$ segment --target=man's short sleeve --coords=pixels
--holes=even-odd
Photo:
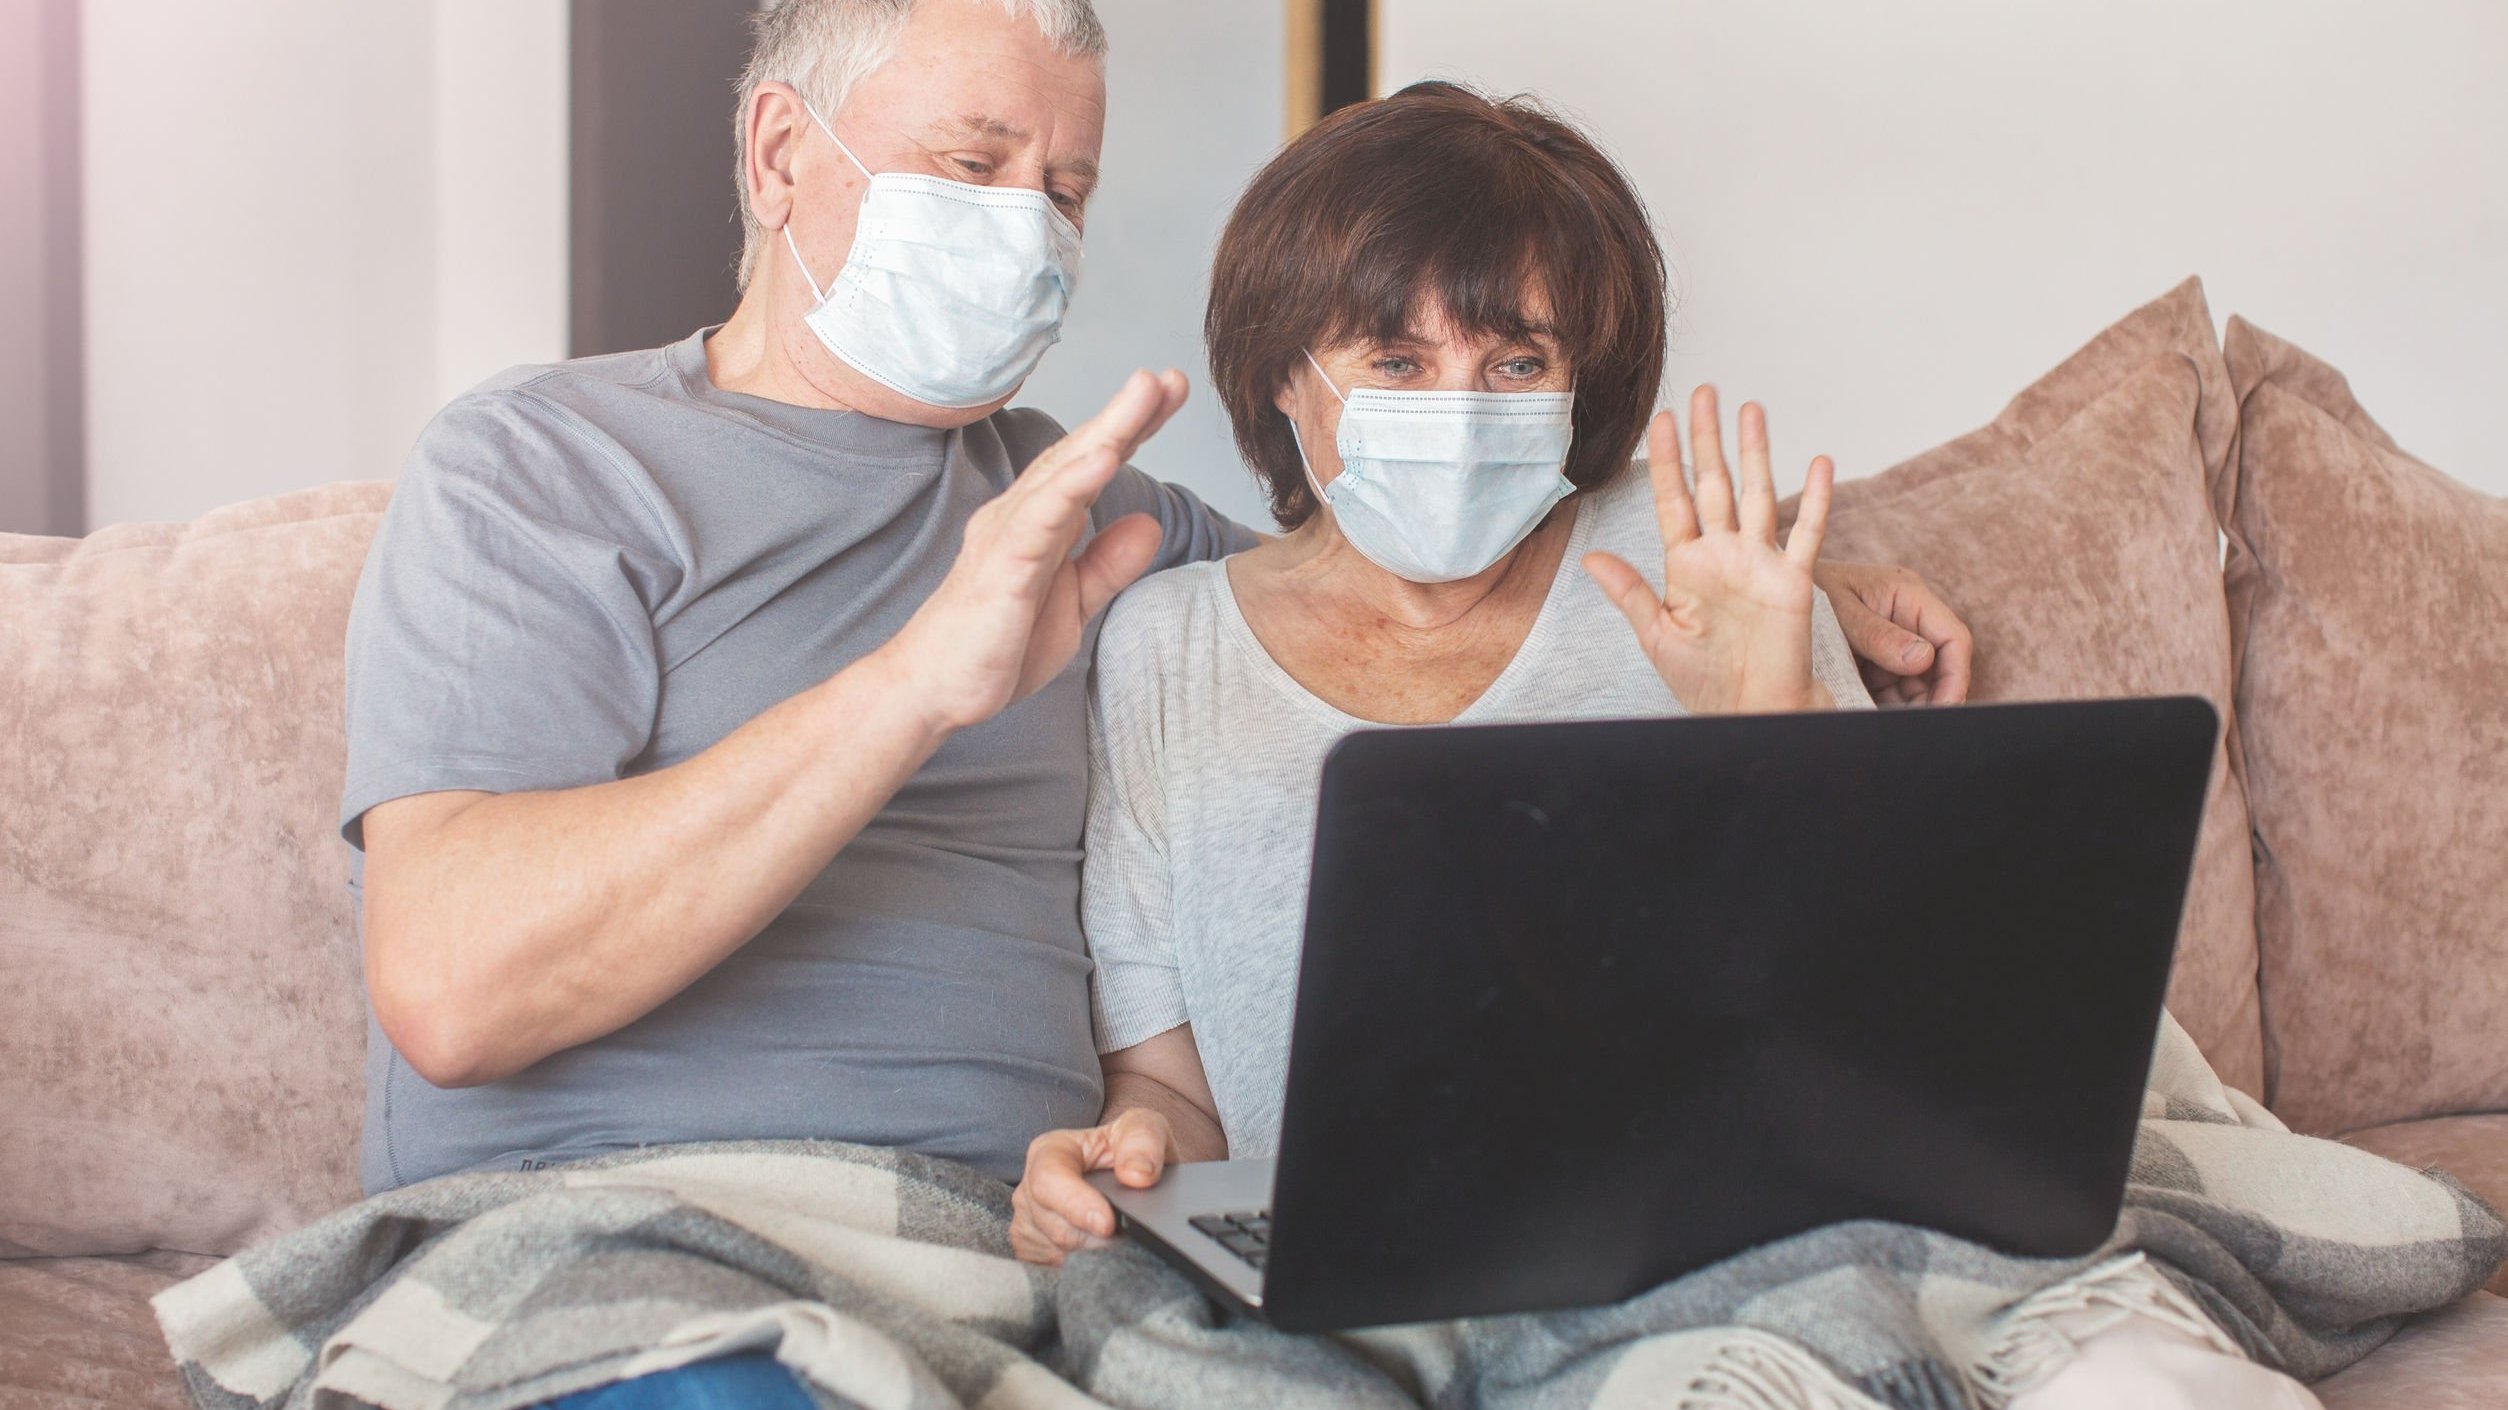
[[[649,741],[661,684],[650,605],[677,580],[652,500],[604,443],[576,432],[563,412],[521,390],[474,393],[451,406],[424,432],[405,469],[361,577],[348,629],[346,695],[348,770],[342,805],[342,835],[362,848],[361,817],[375,805],[418,793],[464,789],[500,793],[582,786],[619,778]]]

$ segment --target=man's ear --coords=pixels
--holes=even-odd
[[[759,84],[744,115],[745,134],[743,172],[752,212],[764,229],[781,230],[790,217],[796,185],[795,164],[804,129],[811,122],[799,92],[787,84],[772,81]]]

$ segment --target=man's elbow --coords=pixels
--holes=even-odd
[[[392,965],[376,963],[378,946],[368,945],[368,992],[378,1025],[401,1059],[424,1080],[440,1089],[478,1086],[510,1075],[522,1066],[499,1052],[485,1004],[440,982],[423,982]]]

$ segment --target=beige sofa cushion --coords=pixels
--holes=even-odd
[[[2508,1209],[2508,1112],[2421,1119],[2353,1131],[2343,1138],[2347,1142],[2417,1169],[2440,1168],[2500,1209]],[[2508,1267],[2501,1268],[2488,1287],[2495,1293],[2508,1293]]]
[[[2199,282],[2191,280],[2120,321],[2014,399],[1991,424],[1881,474],[1838,485],[1825,552],[1834,558],[1903,564],[1922,573],[1969,621],[1979,644],[1972,698],[1984,701],[2184,692],[2208,697],[2231,722],[2229,637],[2207,478],[2225,461],[2235,437],[2234,405]],[[2244,796],[2222,761],[2207,810],[2168,1002],[2227,1082],[2260,1097],[2262,1071],[2247,817]]]
[[[2275,1109],[2299,1128],[2323,1133],[2456,1112],[2508,1110],[2508,656],[2508,502],[2478,493],[2405,454],[2357,403],[2336,370],[2241,320],[2231,320],[2225,353],[2243,410],[2239,453],[2215,486],[2225,529],[2246,785],[2254,805],[2268,1082]]]
[[[205,1270],[215,1261],[201,1256],[161,1252],[124,1258],[49,1258],[0,1261],[0,1410],[60,1410],[64,1407],[94,1407],[98,1410],[180,1410],[188,1402],[147,1299],[176,1282]]]
[[[191,525],[123,525],[80,541],[0,535],[0,737],[12,766],[0,772],[0,1027],[0,1254],[225,1253],[354,1200],[365,1022],[336,810],[343,768],[342,643],[354,582],[388,490],[382,485],[340,485],[219,511]]]
[[[2508,1300],[2484,1293],[2411,1321],[2373,1355],[2312,1387],[2327,1410],[2493,1410],[2508,1402]]]

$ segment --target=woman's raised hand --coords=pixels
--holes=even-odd
[[[1713,387],[1700,387],[1692,397],[1690,443],[1695,463],[1696,493],[1684,481],[1676,421],[1670,410],[1655,417],[1648,436],[1649,462],[1665,555],[1663,594],[1659,597],[1638,570],[1611,553],[1589,553],[1583,565],[1630,622],[1639,644],[1680,703],[1692,713],[1766,712],[1830,707],[1833,702],[1811,674],[1812,573],[1824,531],[1835,469],[1826,456],[1811,462],[1794,530],[1783,547],[1777,539],[1777,509],[1764,411],[1754,403],[1743,405],[1739,416],[1741,473],[1738,493],[1723,456],[1718,400]]]

